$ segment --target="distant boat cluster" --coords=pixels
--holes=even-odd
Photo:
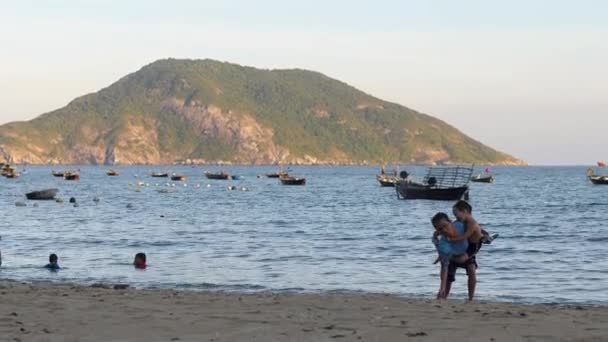
[[[279,170],[278,172],[270,173],[258,177],[276,178],[284,185],[306,185],[306,178],[291,176],[287,171]],[[55,198],[59,190],[54,188],[34,191],[25,194],[28,200],[59,200]],[[224,171],[216,172],[211,172],[207,171],[203,173],[204,177],[210,180],[242,180],[245,178],[240,175],[230,174]],[[64,171],[51,171],[51,176],[58,178],[62,178],[67,181],[75,181],[80,180],[81,175],[79,170],[68,170]],[[149,174],[151,178],[169,178],[175,182],[186,182],[187,177],[181,174],[158,171],[154,171]],[[15,178],[20,175],[11,165],[0,164],[0,168],[4,177],[9,178]],[[108,177],[119,177],[121,172],[111,169],[104,172]],[[236,186],[231,185],[227,188],[230,190],[237,190]],[[243,191],[248,191],[248,187],[239,187]],[[137,185],[148,185],[144,182],[138,182]],[[171,192],[167,190],[158,192]],[[135,177],[139,177],[137,174]]]
[[[484,172],[473,175],[474,169],[474,165],[469,166],[442,166],[430,167],[422,181],[418,182],[411,179],[407,171],[402,171],[398,173],[395,169],[387,173],[382,165],[380,174],[375,176],[381,187],[395,187],[399,199],[454,200],[469,199],[469,182],[478,183],[493,183],[495,179],[488,167]],[[602,175],[596,174],[596,170],[590,167],[587,171],[587,176],[591,183],[598,185],[608,185],[608,174]],[[606,164],[602,162],[597,163],[598,168],[605,168]]]

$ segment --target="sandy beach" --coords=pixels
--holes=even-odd
[[[515,305],[494,303],[463,303],[457,300],[445,302],[414,300],[387,295],[297,294],[248,294],[155,290],[141,290],[59,285],[34,285],[6,282],[0,284],[0,341],[9,341],[410,341],[608,341],[608,307],[573,307]]]

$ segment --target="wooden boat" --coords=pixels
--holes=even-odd
[[[598,185],[608,185],[608,175],[596,175],[594,170],[590,167],[587,171],[587,176],[588,178],[593,184]]]
[[[593,176],[589,177],[589,179],[593,184],[598,185],[608,185],[608,175],[606,176]]]
[[[166,178],[168,177],[168,173],[156,172],[152,172],[151,175],[151,177],[160,178]]]
[[[301,178],[289,176],[286,175],[284,176],[279,177],[280,181],[283,185],[304,185],[306,184],[306,180],[305,178]]]
[[[106,175],[109,176],[119,176],[119,172],[114,170],[108,170],[107,172],[106,170]]]
[[[59,190],[57,189],[45,189],[47,190],[35,191],[26,194],[26,198],[29,200],[54,200],[56,195]]]
[[[78,172],[65,172],[64,175],[64,179],[67,180],[72,181],[79,180],[80,178],[80,176]]]
[[[174,181],[185,181],[186,179],[187,178],[183,175],[174,174],[171,176],[171,180]]]
[[[288,176],[288,172],[286,171],[278,171],[280,172],[272,173],[267,173],[266,176],[268,178],[280,178],[282,176]]]
[[[225,172],[221,171],[223,172],[216,173],[208,172],[204,172],[204,176],[208,179],[221,180],[228,180],[229,178],[229,174]]]
[[[378,182],[379,182],[382,187],[394,187],[398,179],[396,178],[398,177],[383,175],[377,175],[376,177]]]
[[[17,172],[13,170],[12,170],[8,172],[4,174],[3,173],[4,177],[11,179],[17,178],[21,176],[21,173]]]
[[[464,199],[468,199],[469,195],[469,188],[468,184],[471,178],[473,167],[451,166],[445,167],[430,167],[422,183],[415,182],[408,179],[400,179],[395,186],[399,199],[417,199],[440,200],[448,200],[450,201]]]
[[[59,177],[63,178],[65,174],[65,172],[63,171],[52,171],[52,175],[55,177]]]
[[[471,182],[480,183],[493,183],[495,179],[494,178],[492,175],[483,175],[479,174],[472,177],[471,178]]]
[[[0,175],[5,177],[9,178],[8,175],[14,173],[15,171],[10,165],[6,164],[5,165],[4,164],[0,170]]]

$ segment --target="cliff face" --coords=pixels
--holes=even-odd
[[[43,115],[31,121],[12,123],[0,126],[0,158],[12,163],[51,164],[165,164],[177,162],[210,163],[220,162],[246,164],[336,164],[392,162],[409,163],[429,163],[521,164],[515,158],[494,150],[468,137],[442,121],[399,105],[380,100],[318,73],[301,70],[262,70],[209,60],[161,60],[151,64],[96,93],[77,98],[65,107]]]

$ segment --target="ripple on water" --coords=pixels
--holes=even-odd
[[[2,181],[4,195],[0,200],[0,221],[7,223],[2,227],[0,244],[4,261],[0,276],[7,279],[86,283],[105,281],[126,282],[139,287],[231,291],[358,291],[387,292],[411,296],[432,297],[438,286],[438,267],[432,264],[436,253],[430,241],[430,217],[438,211],[451,212],[451,203],[396,200],[394,190],[378,187],[375,180],[376,167],[298,167],[293,170],[311,180],[305,188],[282,187],[278,182],[255,176],[274,170],[268,167],[223,167],[246,177],[242,182],[215,182],[203,180],[201,168],[173,166],[162,168],[184,174],[192,181],[188,187],[171,187],[171,194],[156,191],[170,188],[147,178],[151,167],[119,167],[122,176],[109,182],[102,167],[81,167],[82,179],[77,183],[69,183],[50,177],[50,167],[31,167],[19,182]],[[474,184],[471,190],[475,216],[485,229],[501,235],[492,245],[484,246],[478,256],[479,295],[481,299],[525,302],[608,303],[608,293],[601,287],[608,282],[608,265],[605,260],[605,224],[608,214],[605,188],[590,186],[584,177],[585,167],[528,167],[520,168],[496,167],[497,182],[491,186]],[[81,207],[51,202],[20,208],[14,206],[27,190],[58,187],[62,198],[76,197]],[[144,272],[136,272],[130,264],[134,252],[147,252],[151,267]],[[57,252],[65,269],[56,274],[41,269],[51,252]],[[456,298],[466,297],[466,275],[459,269],[454,289]],[[226,191],[228,184],[248,186],[250,192]],[[411,174],[422,175],[425,168],[407,167]],[[127,185],[140,181],[149,182],[150,186],[136,187]],[[93,201],[93,196],[102,199],[97,205]]]

